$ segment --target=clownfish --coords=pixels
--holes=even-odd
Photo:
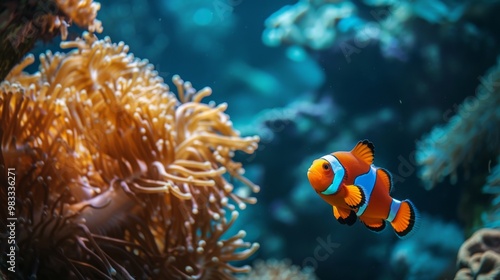
[[[398,237],[403,238],[416,229],[416,224],[418,217],[417,210],[409,200],[398,201],[390,196],[392,185],[391,175],[387,170],[373,165],[374,155],[374,145],[367,140],[359,141],[351,151],[341,151],[326,155],[318,159],[314,160],[307,173],[310,184],[323,200],[332,205],[334,217],[342,224],[353,225],[359,216],[360,221],[369,229],[376,232],[382,231],[386,225],[386,220],[390,223]]]

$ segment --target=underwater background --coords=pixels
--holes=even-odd
[[[236,266],[251,265],[254,272],[230,274],[242,279],[423,279],[472,279],[481,274],[500,280],[500,233],[496,230],[489,233],[493,244],[488,242],[475,253],[489,250],[496,256],[490,270],[478,269],[459,256],[459,248],[481,228],[499,228],[500,206],[500,1],[490,0],[468,1],[434,0],[367,0],[353,1],[313,0],[263,1],[241,0],[121,0],[102,1],[97,17],[102,22],[103,30],[96,38],[108,36],[114,44],[123,40],[135,57],[148,60],[167,85],[177,74],[198,90],[208,86],[214,92],[202,102],[227,103],[226,113],[242,137],[257,135],[260,139],[256,150],[250,154],[236,152],[233,158],[245,168],[245,177],[261,188],[254,195],[234,176],[225,176],[240,197],[254,196],[258,201],[239,208],[239,216],[221,238],[227,238],[246,231],[245,242],[259,243],[259,249],[247,258],[233,259]],[[352,149],[358,140],[369,139],[375,146],[375,165],[391,171],[394,187],[390,195],[397,199],[410,199],[418,210],[421,220],[417,232],[405,239],[399,239],[390,227],[379,233],[372,232],[360,223],[350,226],[342,225],[333,218],[331,207],[317,195],[307,180],[307,170],[313,160],[331,152]],[[57,37],[48,42],[38,42],[30,52],[37,57],[47,50],[69,52],[60,48],[61,37]],[[68,28],[68,41],[82,36],[82,29],[74,25]],[[39,58],[23,70],[30,73],[39,71]],[[223,277],[203,274],[201,279],[219,279]],[[155,279],[151,274],[136,279]],[[6,267],[2,266],[5,277],[9,277]],[[7,157],[5,144],[1,151]],[[38,276],[44,280],[50,273]],[[468,270],[458,275],[459,268]],[[489,261],[480,259],[480,266]],[[178,275],[168,279],[183,279]]]

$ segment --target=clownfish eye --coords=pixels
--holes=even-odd
[[[328,164],[326,163],[325,162],[322,166],[324,170],[329,170],[330,168]]]

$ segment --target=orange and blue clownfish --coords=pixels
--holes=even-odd
[[[408,200],[399,201],[390,196],[392,183],[390,174],[387,170],[373,166],[374,154],[374,145],[367,140],[359,141],[351,151],[341,151],[326,155],[318,159],[314,160],[307,173],[310,184],[323,200],[332,205],[334,217],[342,224],[352,225],[359,218],[364,225],[372,231],[379,232],[385,228],[387,220],[390,223],[398,237],[403,238],[416,229],[418,214],[413,204]]]

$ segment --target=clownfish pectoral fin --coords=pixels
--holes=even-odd
[[[374,145],[369,141],[365,139],[366,140],[360,141],[359,141],[355,147],[351,150],[351,153],[359,159],[363,161],[370,166],[373,162],[374,158]]]
[[[386,223],[385,221],[381,219],[377,219],[365,218],[360,217],[361,222],[370,230],[378,233],[385,229],[386,225]]]
[[[377,173],[378,179],[379,177],[381,181],[383,186],[387,188],[387,193],[390,193],[392,189],[392,177],[390,173],[386,169],[382,168],[378,168]]]
[[[417,229],[417,225],[419,218],[418,213],[416,209],[412,203],[408,200],[403,200],[391,224],[395,232],[398,237],[403,238],[408,237],[410,233],[413,233]]]
[[[346,189],[346,194],[344,198],[345,203],[350,207],[353,208],[358,208],[362,206],[366,203],[366,196],[363,188],[359,186],[355,185],[348,185],[344,188]]]
[[[333,206],[333,213],[338,222],[342,224],[346,224],[350,226],[354,224],[357,220],[357,216],[355,212],[351,210],[347,209],[340,208]]]

